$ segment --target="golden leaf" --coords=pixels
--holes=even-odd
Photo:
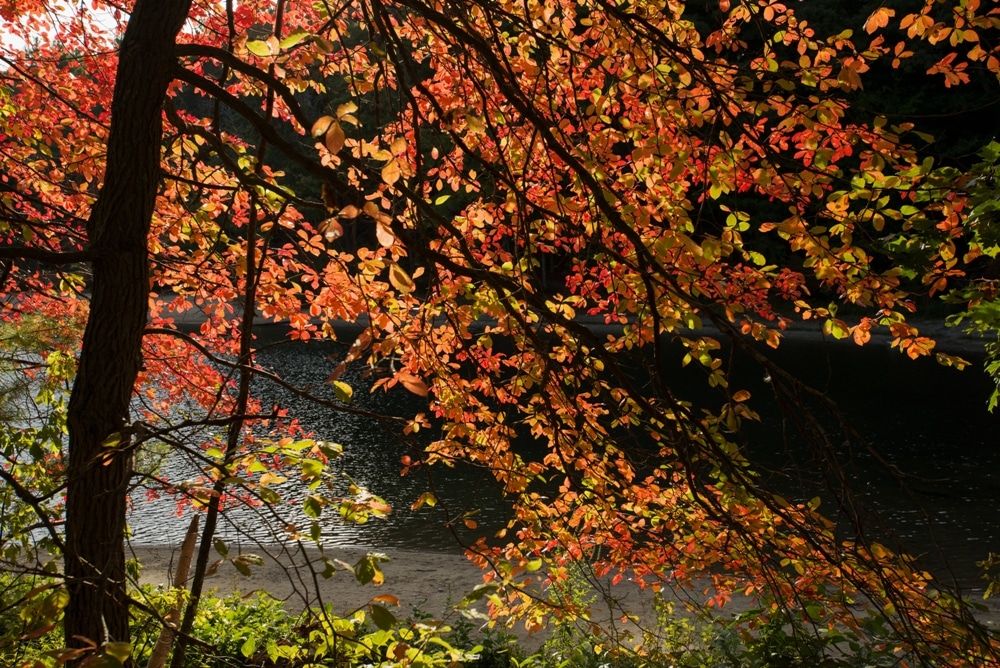
[[[314,138],[318,138],[325,135],[332,124],[337,122],[336,119],[331,116],[320,116],[314,123],[311,129],[311,136]]]
[[[344,130],[339,122],[333,121],[326,132],[325,139],[325,145],[330,152],[336,154],[342,149],[345,143],[346,137]]]
[[[400,293],[405,294],[412,292],[415,286],[412,280],[405,270],[396,264],[389,265],[389,281]]]
[[[382,180],[388,185],[392,185],[399,180],[401,174],[399,166],[396,160],[394,158],[382,168],[381,173]]]

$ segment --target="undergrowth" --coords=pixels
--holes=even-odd
[[[358,668],[373,666],[512,668],[874,668],[900,665],[901,657],[893,652],[891,643],[873,645],[839,633],[818,634],[790,616],[767,618],[766,622],[753,624],[757,610],[726,619],[704,620],[675,612],[672,602],[656,600],[657,622],[632,638],[596,636],[590,629],[564,624],[555,626],[540,649],[529,655],[509,632],[484,626],[481,614],[455,609],[448,610],[448,625],[417,608],[405,617],[373,605],[347,616],[336,616],[330,608],[293,615],[265,592],[244,596],[237,593],[222,597],[210,595],[203,598],[192,635],[198,640],[187,658],[185,668]],[[59,620],[66,593],[51,579],[0,574],[0,668],[55,668],[65,661]],[[161,628],[160,619],[181,593],[145,586],[132,594],[142,605],[133,607],[131,665],[145,666]],[[93,668],[115,668],[125,656],[111,652],[92,661]],[[592,602],[584,586],[574,586],[566,594],[584,603]]]

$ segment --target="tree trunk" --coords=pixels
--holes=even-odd
[[[79,366],[68,409],[69,457],[66,509],[65,571],[70,598],[65,617],[65,638],[70,648],[129,640],[125,579],[124,537],[127,485],[132,471],[128,432],[130,399],[141,362],[141,341],[147,318],[149,287],[147,237],[159,183],[163,101],[174,63],[173,44],[189,10],[191,0],[137,0],[122,42],[113,100],[105,179],[89,219],[90,250],[94,252],[92,297]]]

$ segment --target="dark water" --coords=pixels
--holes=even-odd
[[[814,338],[786,341],[775,355],[780,364],[835,400],[861,439],[833,428],[836,456],[863,499],[928,569],[945,578],[950,571],[964,588],[978,586],[977,562],[1000,548],[1000,415],[990,415],[984,406],[992,385],[977,366],[981,360],[967,353],[975,366],[959,373],[928,360],[912,361],[883,343],[873,342],[866,347]],[[372,520],[361,526],[345,524],[328,512],[323,518],[324,540],[327,545],[385,547],[448,551],[459,549],[456,539],[472,537],[457,518],[472,509],[481,528],[502,526],[506,519],[500,493],[482,472],[467,466],[433,468],[430,481],[421,470],[401,478],[400,458],[417,452],[391,435],[371,418],[343,413],[301,400],[279,388],[260,386],[265,403],[279,403],[323,439],[344,444],[343,472],[389,501],[395,510],[386,521]],[[821,478],[825,465],[813,457],[790,422],[775,407],[770,387],[757,367],[738,360],[733,364],[733,386],[749,389],[762,420],[743,435],[748,452],[766,468],[776,471],[770,482],[793,495],[812,496],[810,486],[780,472],[801,469],[807,479]],[[324,382],[335,364],[326,357],[343,353],[343,347],[326,343],[286,345],[263,351],[257,362],[279,370],[289,381],[332,399],[333,391]],[[170,499],[149,503],[137,501],[131,522],[136,543],[161,543],[179,540],[186,525]],[[355,375],[342,378],[356,389],[352,406],[386,414],[409,415],[426,408],[425,400],[403,391],[369,394],[364,389],[370,380]],[[223,526],[223,535],[235,541],[242,535],[266,542],[275,541],[266,527],[274,523],[248,509],[232,514],[239,526]],[[411,513],[408,507],[431,484],[440,503],[434,508]],[[692,384],[688,395],[695,400],[707,398],[697,381],[681,379]],[[174,474],[192,475],[191,469],[172,459],[167,468]],[[302,524],[305,516],[294,506],[285,519]],[[302,495],[291,482],[279,488],[289,496]]]

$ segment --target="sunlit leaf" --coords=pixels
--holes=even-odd
[[[281,40],[279,46],[281,50],[284,50],[292,48],[311,36],[311,33],[302,29],[295,29],[288,34],[285,38]]]
[[[249,52],[259,57],[269,57],[275,55],[276,52],[271,50],[271,45],[268,41],[260,40],[251,40],[246,42],[246,47]]]
[[[304,513],[309,517],[316,519],[322,514],[323,502],[321,498],[315,495],[308,495],[304,500],[302,505]]]
[[[340,123],[334,120],[329,126],[325,135],[324,144],[331,153],[339,153],[344,146],[346,139],[345,133]]]
[[[376,236],[379,243],[385,247],[391,247],[395,242],[395,235],[389,227],[380,222],[376,224]]]
[[[427,396],[429,392],[429,388],[422,379],[412,374],[406,373],[401,373],[397,375],[399,383],[410,392],[419,396]]]
[[[430,507],[436,506],[437,502],[436,496],[430,492],[423,492],[411,506],[411,510],[417,510],[426,505]]]
[[[333,124],[337,123],[337,120],[331,116],[320,116],[314,123],[311,129],[311,136],[314,138],[324,137]]]
[[[356,103],[352,101],[349,101],[338,106],[336,112],[338,118],[342,118],[350,114],[352,114],[358,111],[358,107]]]
[[[384,165],[381,171],[381,175],[382,179],[386,184],[391,185],[395,184],[399,179],[401,175],[400,167],[397,161],[394,158]]]
[[[415,286],[409,275],[397,264],[391,264],[389,267],[389,281],[401,294],[408,294],[414,290]]]
[[[384,581],[384,576],[380,564],[390,560],[384,554],[378,553],[369,553],[360,558],[353,568],[357,581],[362,585],[371,583],[374,586],[380,586]]]
[[[353,397],[353,390],[349,384],[336,380],[331,383],[333,384],[335,395],[339,401],[346,403],[350,403]]]
[[[331,218],[323,221],[318,225],[318,229],[324,236],[327,241],[333,241],[342,237],[344,233],[343,225],[335,218]]]

